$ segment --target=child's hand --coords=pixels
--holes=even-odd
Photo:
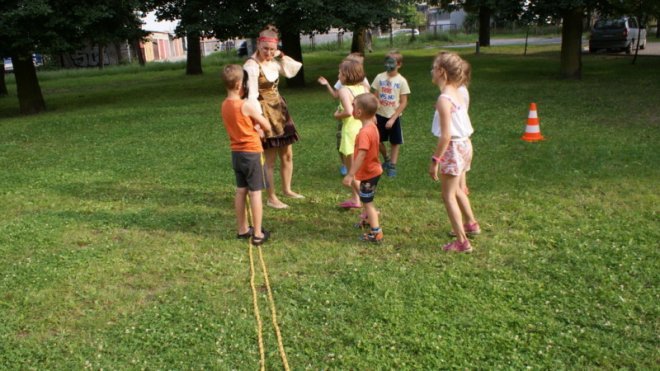
[[[324,85],[328,86],[327,85],[329,84],[326,78],[322,76],[320,76],[317,80],[319,84]]]
[[[352,182],[354,178],[352,175],[348,174],[343,178],[342,183],[342,184],[348,187],[351,187]]]
[[[429,174],[434,181],[438,181],[439,179],[438,174],[439,164],[434,162],[432,162],[429,168]]]
[[[260,138],[263,139],[265,138],[265,134],[263,128],[262,130],[261,126],[257,124],[257,125],[254,126],[255,131],[258,133]]]
[[[385,126],[388,130],[392,128],[393,125],[396,120],[396,117],[392,116],[394,117],[391,118],[387,121]]]

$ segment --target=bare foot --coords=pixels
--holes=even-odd
[[[285,209],[289,207],[287,206],[289,205],[285,204],[279,200],[275,200],[275,201],[268,200],[266,203],[266,205],[272,208],[277,209]]]
[[[306,197],[302,195],[292,191],[290,192],[284,193],[285,196],[290,198],[297,199],[303,199]]]

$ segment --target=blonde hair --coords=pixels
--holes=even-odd
[[[466,86],[468,88],[471,81],[471,64],[465,60],[463,58],[463,78],[461,84]]]
[[[273,25],[271,24],[267,24],[259,33],[259,37],[278,38],[278,34],[279,32],[277,28]]]
[[[443,52],[438,53],[433,63],[433,68],[443,70],[447,83],[458,85],[465,84],[465,80],[469,82],[470,72],[469,64],[461,58],[458,54],[451,52]]]
[[[357,96],[354,101],[355,107],[361,109],[365,115],[369,117],[373,117],[376,113],[379,103],[378,99],[374,95],[370,93],[364,93]]]
[[[364,62],[364,55],[361,53],[357,52],[353,52],[351,53],[343,59],[346,60],[350,60],[355,61],[361,64],[365,63]]]
[[[341,81],[343,85],[353,85],[361,83],[365,79],[364,69],[362,64],[354,60],[345,60],[340,63],[339,67],[339,71],[344,77],[345,81]]]
[[[403,58],[402,54],[398,51],[396,50],[391,50],[393,51],[389,51],[385,58],[389,57],[395,60],[398,65],[399,63],[399,65],[403,62]]]
[[[222,78],[225,85],[226,89],[234,89],[242,82],[244,75],[242,66],[235,64],[230,64],[225,66],[222,72]]]

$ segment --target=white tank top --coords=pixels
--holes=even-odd
[[[452,105],[451,114],[451,122],[450,127],[452,140],[467,140],[472,134],[474,132],[468,113],[467,105],[458,105],[449,95],[441,94],[440,97],[449,100]],[[438,111],[435,109],[432,125],[432,133],[437,137],[441,136],[440,116]],[[465,91],[460,91],[459,87],[459,92],[463,95],[466,102],[468,101],[465,97],[467,88]]]

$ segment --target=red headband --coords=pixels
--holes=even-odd
[[[267,37],[262,36],[258,38],[259,43],[260,42],[267,42],[278,43],[278,38],[268,37]]]

